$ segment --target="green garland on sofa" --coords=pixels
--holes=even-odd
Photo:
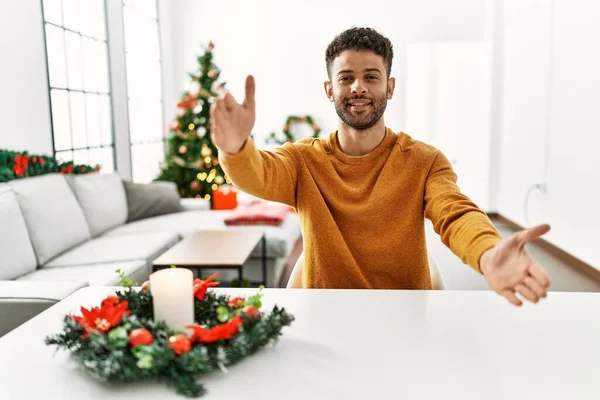
[[[54,157],[43,155],[29,155],[28,152],[18,152],[7,150],[0,150],[0,182],[6,182],[17,179],[53,173],[72,174],[82,174],[100,171],[101,165],[92,166],[83,164],[75,164],[71,161],[65,162],[60,162]]]

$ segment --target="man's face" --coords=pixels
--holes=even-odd
[[[344,123],[355,130],[364,130],[372,127],[380,120],[387,106],[387,100],[392,98],[394,87],[394,78],[388,79],[386,66],[382,57],[369,51],[346,50],[335,58],[331,66],[331,82],[325,82],[325,88],[328,98],[334,103],[337,114]]]

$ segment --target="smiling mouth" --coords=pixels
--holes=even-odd
[[[370,107],[373,104],[369,101],[366,100],[362,101],[356,100],[348,103],[348,106],[353,110],[364,110]]]

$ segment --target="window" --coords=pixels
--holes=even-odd
[[[162,68],[159,37],[159,25],[156,0],[125,0],[123,9],[124,23],[128,97],[132,171],[132,178],[134,182],[149,182],[158,176],[160,169],[160,162],[164,159],[165,147],[165,138],[163,133],[161,72]]]
[[[114,152],[107,44],[104,0],[43,0],[43,10],[48,72],[49,78],[52,127],[55,155],[61,161],[72,161],[77,164],[101,164],[103,171],[110,172],[114,170]]]

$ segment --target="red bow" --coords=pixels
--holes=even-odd
[[[194,296],[199,300],[203,300],[204,297],[207,291],[208,287],[218,286],[221,283],[213,280],[220,274],[218,272],[209,276],[205,281],[198,278],[193,281],[194,292]]]

